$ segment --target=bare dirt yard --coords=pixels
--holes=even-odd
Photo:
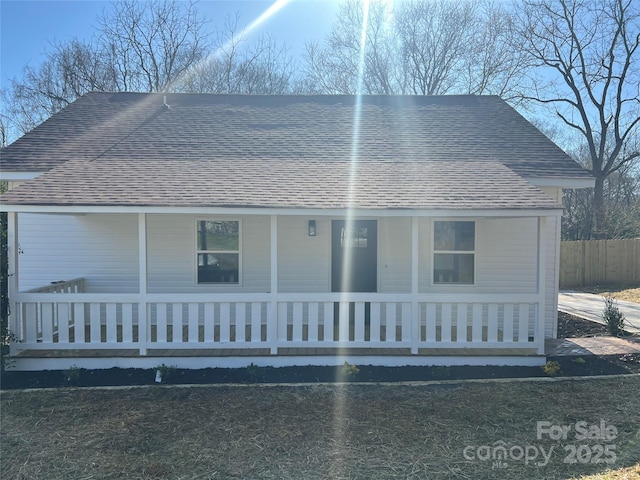
[[[237,386],[197,387],[159,386],[116,389],[76,388],[2,391],[0,443],[3,479],[396,479],[571,479],[590,474],[592,480],[640,478],[640,376],[625,377],[583,380],[540,380],[523,382],[443,383],[436,385],[396,385]]]
[[[589,293],[598,294],[604,296],[611,296],[617,300],[634,302],[635,303],[640,303],[640,285],[594,285],[592,286],[588,286],[576,288],[576,290],[583,291]]]
[[[381,383],[363,367],[355,380],[374,382],[368,384],[171,386],[159,385],[105,389],[70,388],[0,391],[0,479],[401,479],[552,479],[609,480],[640,479],[640,357],[587,359],[563,358],[559,376],[604,373],[637,373],[630,375],[582,380],[541,378],[527,381],[458,381],[454,368],[435,367],[430,376],[417,372],[421,379],[438,379],[434,382],[406,384]],[[606,330],[595,323],[559,314],[559,334],[566,337],[606,335]],[[621,300],[640,301],[638,288],[591,288],[594,293],[608,293]],[[240,381],[261,382],[267,370],[247,369]],[[72,371],[61,373],[60,385],[71,380],[63,376],[77,373],[82,382],[96,372]]]

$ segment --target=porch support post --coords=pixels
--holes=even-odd
[[[140,355],[147,355],[147,346],[149,327],[147,323],[147,314],[148,310],[147,299],[147,237],[146,214],[139,212],[138,217],[139,263],[139,297],[138,318],[139,324],[138,328],[139,336],[139,351]]]
[[[15,212],[7,212],[7,245],[8,249],[7,280],[7,289],[9,312],[8,327],[10,332],[22,338],[19,323],[20,316],[17,308],[16,297],[18,293],[19,278],[18,271],[19,252],[18,233],[18,214]],[[13,349],[13,341],[10,349]]]
[[[411,217],[411,292],[412,296],[411,311],[411,322],[412,327],[411,337],[412,339],[411,354],[418,354],[420,338],[419,309],[418,296],[419,266],[419,217]]]
[[[536,334],[538,338],[538,353],[542,355],[545,350],[545,334],[546,312],[545,304],[546,288],[546,234],[547,230],[546,226],[547,222],[547,217],[538,217],[538,273],[537,277],[538,311],[538,330]]]
[[[271,215],[270,218],[270,283],[271,299],[267,322],[267,341],[270,346],[270,353],[275,355],[278,351],[278,332],[277,330],[278,318],[277,314],[278,310],[278,225],[278,219],[276,215]]]

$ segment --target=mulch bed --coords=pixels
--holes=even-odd
[[[231,369],[227,368],[211,368],[195,370],[183,369],[168,369],[162,383],[175,384],[267,383],[382,382],[410,382],[417,381],[541,377],[548,376],[540,367],[507,366],[395,367],[379,367],[362,365],[342,367],[258,367],[253,365],[246,368]],[[63,371],[19,372],[4,372],[0,389],[33,388],[47,388],[65,386],[91,386],[154,385],[156,373],[153,369],[129,369],[114,368],[99,370],[74,369]],[[548,357],[549,361],[559,362],[560,368],[558,376],[610,375],[617,374],[640,373],[640,354],[635,354],[601,356],[589,355],[581,357]],[[606,328],[602,325],[560,312],[558,318],[558,338],[570,338],[607,335]]]

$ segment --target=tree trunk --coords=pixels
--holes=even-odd
[[[596,239],[602,239],[606,238],[606,208],[604,194],[604,186],[605,176],[597,176],[595,182],[593,200],[593,214],[595,218],[595,228],[593,231],[592,236]]]

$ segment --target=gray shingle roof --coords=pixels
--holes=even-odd
[[[278,159],[224,159],[214,162],[197,159],[163,161],[161,169],[153,159],[131,162],[126,159],[100,160],[71,162],[6,194],[8,203],[56,205],[167,206],[190,207],[212,206],[219,207],[253,207],[341,209],[349,207],[367,209],[473,209],[558,208],[554,201],[500,163],[487,161],[455,162],[432,161],[427,163],[413,162],[359,162],[353,165],[332,159],[318,161]]]
[[[166,94],[167,108],[162,94],[94,93],[84,96],[5,149],[0,154],[0,168],[4,171],[52,171],[2,196],[3,204],[91,205],[230,206],[333,208],[356,206],[363,208],[554,208],[558,205],[520,177],[586,178],[589,174],[498,97],[455,96],[437,97],[362,97],[359,107],[354,96],[268,96]],[[358,136],[354,137],[355,111],[360,111]]]

